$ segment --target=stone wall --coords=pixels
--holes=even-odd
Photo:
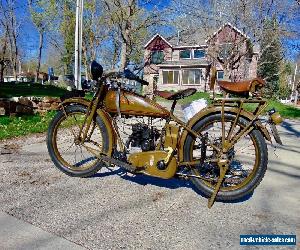
[[[19,98],[4,99],[0,99],[0,115],[23,114],[45,113],[46,112],[52,110],[57,110],[61,101],[60,98],[45,97],[41,98],[35,97],[17,97]]]

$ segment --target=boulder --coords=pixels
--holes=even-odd
[[[44,103],[51,103],[52,101],[52,97],[44,97],[42,101]]]
[[[60,105],[56,102],[55,102],[51,104],[51,110],[57,110],[59,106]]]
[[[19,103],[26,106],[33,107],[33,102],[28,99],[29,98],[24,97],[20,97],[18,101],[18,103]]]
[[[44,103],[47,103],[60,102],[60,98],[50,97],[44,97],[43,100]]]
[[[21,114],[33,114],[33,108],[28,106],[21,105],[17,105],[16,108],[16,113]]]
[[[6,113],[5,108],[4,107],[0,107],[0,116],[4,116]]]
[[[51,103],[47,103],[43,102],[42,104],[42,108],[50,108],[51,107]]]

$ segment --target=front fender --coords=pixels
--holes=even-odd
[[[222,112],[222,108],[221,106],[217,106],[211,105],[204,109],[199,112],[190,119],[187,124],[187,127],[191,128],[200,120],[210,115],[216,114]],[[179,145],[179,161],[184,161],[184,144],[189,132],[185,129],[180,138]],[[257,119],[254,123],[255,127],[260,131],[261,131],[266,140],[270,141],[271,143],[271,137],[268,131],[264,125],[258,120]],[[253,114],[247,111],[241,109],[240,116],[250,121],[255,117]],[[239,111],[239,109],[235,107],[224,106],[224,112],[237,115]]]
[[[72,97],[74,98],[69,98],[63,101],[60,105],[61,107],[67,105],[74,104],[78,104],[88,107],[90,105],[90,101],[86,99],[79,97]]]
[[[108,132],[109,142],[109,151],[108,149],[109,156],[111,156],[113,152],[113,150],[116,144],[116,140],[117,136],[114,128],[112,118],[109,113],[101,109],[97,109],[97,114],[102,120],[106,127]],[[91,102],[90,101],[80,97],[73,97],[75,98],[71,98],[67,99],[60,104],[62,107],[67,105],[76,104],[74,105],[78,104],[86,107],[90,107],[89,106]]]

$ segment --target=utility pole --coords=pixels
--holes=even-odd
[[[295,106],[297,103],[298,92],[297,89],[296,78],[298,67],[298,63],[296,62],[294,74],[293,81],[292,89],[291,98],[292,99],[294,95],[295,100],[294,98]]]
[[[76,13],[76,19],[75,38],[75,73],[74,75],[75,79],[75,83],[76,89],[81,90],[82,90],[81,79],[81,71],[82,51],[82,38],[83,18],[83,1],[85,0],[77,0]]]

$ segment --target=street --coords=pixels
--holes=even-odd
[[[47,242],[52,236],[61,241],[55,249],[76,249],[138,249],[241,249],[239,242],[239,234],[296,234],[299,248],[300,224],[299,208],[300,204],[299,185],[300,175],[300,120],[287,120],[278,128],[284,145],[275,149],[269,144],[269,161],[267,173],[261,183],[249,199],[233,203],[224,203],[216,202],[212,209],[207,208],[207,199],[198,194],[192,185],[188,181],[174,179],[166,181],[146,176],[127,174],[120,170],[103,170],[91,178],[72,178],[65,175],[55,168],[48,155],[45,142],[45,134],[41,134],[0,142],[0,212],[0,249],[52,249]],[[10,224],[29,223],[28,226],[42,231],[43,241],[37,244],[37,239],[23,231],[8,233]],[[293,249],[290,247],[274,247],[274,249]],[[15,217],[16,221],[9,220],[8,215]]]

